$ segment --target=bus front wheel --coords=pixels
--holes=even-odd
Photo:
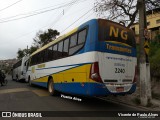
[[[50,78],[48,84],[48,92],[49,92],[51,96],[55,95],[54,84],[53,80],[54,79]]]

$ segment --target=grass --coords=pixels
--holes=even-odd
[[[137,105],[140,105],[141,104],[140,97],[138,96],[133,99],[132,100],[133,103]]]
[[[152,92],[152,98],[154,98],[160,100],[160,94],[159,94]]]

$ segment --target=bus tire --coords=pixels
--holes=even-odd
[[[54,96],[56,92],[55,92],[53,79],[51,77],[48,82],[48,91],[52,97],[53,96]]]
[[[12,81],[14,81],[13,75],[12,77]]]

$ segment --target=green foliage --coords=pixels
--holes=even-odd
[[[136,105],[140,105],[141,104],[140,97],[141,96],[139,96],[135,97],[133,100],[132,98],[132,102],[136,104]]]
[[[31,54],[39,48],[37,47],[31,46],[30,49],[26,50],[28,49],[19,49],[17,53],[18,57],[17,55],[17,58],[20,59],[26,55]]]
[[[151,73],[151,76],[157,78],[159,78],[160,76],[160,43],[158,42],[151,42],[149,46],[150,46],[149,57],[150,64],[151,70],[150,69]],[[137,56],[139,56],[139,45],[137,45]]]
[[[156,41],[160,42],[160,34],[157,33],[156,37],[155,35],[155,41]]]
[[[60,34],[57,30],[49,29],[47,31],[43,32],[44,31],[39,31],[36,35],[36,36],[33,40],[33,44],[28,50],[26,49],[19,49],[17,53],[18,57],[17,55],[17,58],[20,59],[26,55],[31,54],[35,51],[42,46],[46,45],[47,44],[53,40],[57,38],[55,37],[58,36]]]
[[[156,93],[152,91],[152,96],[155,100],[156,99],[160,100],[160,94]]]
[[[151,42],[149,46],[150,46],[150,50],[149,55],[150,58],[154,56],[156,53],[156,52],[160,47],[160,43],[156,42]]]
[[[149,56],[151,68],[151,74],[152,76],[158,78],[156,77],[160,77],[160,44],[156,42],[154,42],[150,44],[150,51]]]
[[[18,57],[17,55],[17,58],[20,59],[26,55],[28,51],[26,50],[28,49],[19,49],[17,53]]]
[[[57,30],[49,29],[47,31],[43,32],[44,31],[40,31],[35,35],[37,36],[33,39],[34,41],[34,45],[38,47],[39,47],[43,46],[52,41],[57,38],[55,37],[58,36],[60,34]]]
[[[29,50],[29,54],[31,54],[37,50],[38,48],[39,47],[31,46]]]

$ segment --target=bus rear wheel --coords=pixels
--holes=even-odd
[[[55,95],[54,83],[52,78],[50,78],[48,84],[48,92],[49,92],[51,96]]]

